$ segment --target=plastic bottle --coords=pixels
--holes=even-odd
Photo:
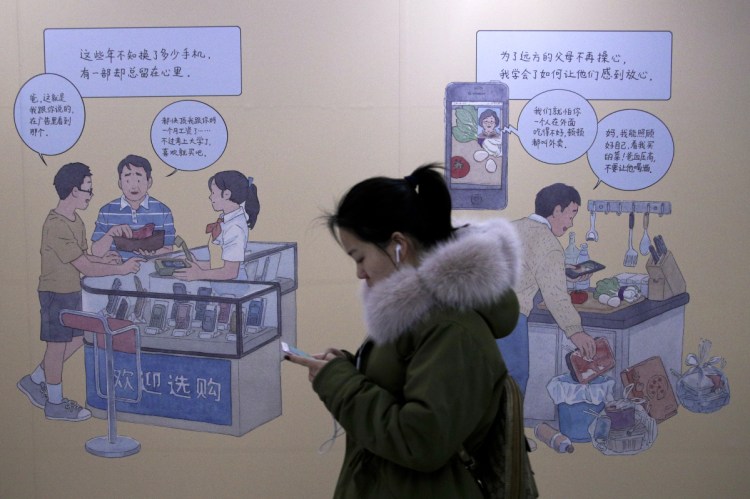
[[[539,423],[535,428],[534,433],[537,438],[559,453],[570,453],[574,452],[574,447],[569,438],[560,432],[560,431],[546,423]]]
[[[568,246],[564,249],[564,255],[565,265],[574,265],[578,263],[579,253],[579,249],[575,243],[575,232],[569,232],[569,242]],[[575,289],[575,283],[567,280],[567,288],[569,292]]]
[[[588,243],[582,243],[580,249],[576,264],[577,263],[581,263],[591,259],[588,251]],[[590,273],[586,278],[582,280],[575,283],[575,289],[580,290],[587,290],[590,286]]]

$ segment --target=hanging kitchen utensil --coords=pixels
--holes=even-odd
[[[637,251],[634,248],[632,242],[635,215],[633,211],[629,215],[629,232],[628,249],[625,255],[623,265],[627,267],[635,267],[637,263],[638,255]]]
[[[586,236],[586,241],[598,241],[598,232],[596,231],[595,224],[596,212],[591,210],[590,217],[590,228]]]
[[[649,253],[649,247],[651,242],[648,234],[649,216],[649,212],[645,210],[643,220],[643,226],[644,230],[642,238],[640,242],[640,246],[639,248],[641,255],[647,256]]]

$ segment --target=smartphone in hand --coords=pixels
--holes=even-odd
[[[310,354],[296,348],[283,341],[282,340],[281,347],[282,353],[286,354],[290,354],[301,357],[313,358]]]

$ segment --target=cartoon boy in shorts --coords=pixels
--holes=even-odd
[[[64,309],[81,310],[82,300],[80,275],[89,276],[122,275],[137,272],[143,259],[133,258],[123,262],[117,253],[110,252],[98,257],[87,253],[88,249],[85,226],[77,211],[86,209],[93,196],[91,173],[89,167],[81,163],[71,163],[62,166],[55,176],[53,183],[59,197],[57,207],[50,211],[43,225],[41,245],[41,271],[38,288],[41,318],[40,339],[46,342],[46,350],[42,361],[32,374],[24,376],[17,385],[35,406],[43,408],[46,418],[55,420],[80,421],[90,418],[91,413],[75,401],[63,397],[62,388],[63,363],[83,345],[83,331],[62,326],[59,319],[59,312]]]

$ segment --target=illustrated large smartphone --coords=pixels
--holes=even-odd
[[[475,83],[454,82],[447,85],[445,95],[445,177],[449,188],[454,209],[504,209],[507,205],[508,192],[507,187],[507,134],[504,130],[508,123],[508,87],[501,82]]]

